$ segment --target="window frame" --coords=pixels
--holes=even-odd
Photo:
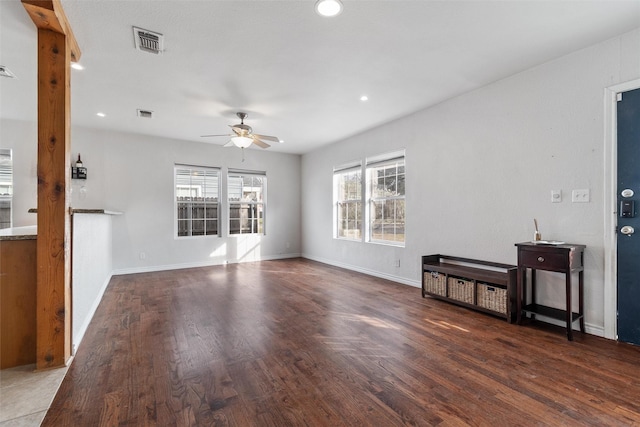
[[[333,174],[333,187],[334,191],[333,204],[333,236],[335,239],[352,241],[363,241],[365,233],[365,206],[363,194],[364,189],[362,162],[354,162],[334,168]],[[343,190],[342,183],[342,179],[346,176],[354,173],[359,175],[359,187],[357,192],[359,196],[358,198],[341,197]],[[358,228],[343,228],[342,224],[344,220],[341,215],[342,210],[344,205],[351,205],[353,203],[360,208],[355,210],[360,214],[353,220],[360,224]],[[358,230],[358,236],[350,237],[344,233],[353,230]],[[349,220],[347,216],[347,225]]]
[[[227,208],[227,234],[229,237],[240,236],[255,236],[266,235],[267,227],[266,228],[267,218],[267,201],[268,181],[266,172],[260,171],[229,169],[226,175],[226,188],[227,192],[226,196]],[[239,200],[231,200],[232,192],[230,188],[234,177],[241,177],[243,181],[240,194],[244,195],[244,181],[245,177],[260,178],[262,182],[260,196],[259,200],[242,200],[242,196]],[[256,230],[246,233],[242,233],[242,223],[238,228],[239,232],[233,233],[232,221],[236,220],[242,222],[242,216],[233,219],[230,212],[235,205],[242,209],[242,205],[249,205],[249,212],[256,212],[254,219],[249,217],[252,231],[254,229],[253,225],[255,219]]]
[[[174,238],[179,239],[202,238],[221,237],[222,226],[221,215],[222,210],[221,201],[222,177],[221,168],[208,166],[180,164],[176,163],[174,166],[174,189],[173,193],[174,213]],[[189,189],[194,187],[191,183],[191,178],[194,171],[202,172],[205,176],[213,172],[217,179],[217,197],[212,200],[207,200],[205,184],[205,195],[195,196],[191,195],[187,196],[178,196],[179,189]],[[193,234],[194,226],[193,228],[194,220],[193,216],[194,202],[203,203],[203,207],[202,218],[195,218],[195,220],[202,220],[203,224],[203,234]],[[186,185],[178,182],[178,170],[189,170],[190,184]],[[216,224],[216,233],[207,234],[207,223],[211,220],[215,220]],[[184,235],[180,235],[180,222],[185,221],[188,225],[189,234]],[[191,205],[183,207],[187,210],[187,218],[180,218],[179,211],[181,203]],[[216,217],[208,217],[209,207],[216,207]],[[178,197],[201,198],[204,200],[178,200]]]
[[[365,238],[366,242],[393,246],[404,247],[406,243],[406,161],[405,150],[389,153],[373,157],[367,158],[365,163],[366,189],[367,193],[365,221]],[[396,206],[398,201],[402,201],[404,213],[402,240],[394,239],[386,239],[374,237],[374,223],[378,219],[373,217],[376,213],[376,204],[382,203],[393,202],[394,206],[394,220],[396,217],[397,208]],[[376,175],[379,170],[395,168],[395,194],[383,196],[375,193],[379,176]],[[402,175],[403,188],[402,194],[397,194],[400,180],[400,175]],[[399,234],[395,232],[398,223],[395,219],[393,222],[394,228],[393,236],[398,236]],[[400,174],[397,169],[402,167],[402,173]],[[383,223],[383,235],[385,234]],[[382,177],[386,178],[387,174]]]
[[[13,227],[13,196],[14,192],[13,165],[13,150],[10,148],[0,148],[0,188],[3,189],[0,193],[0,229],[9,228]]]

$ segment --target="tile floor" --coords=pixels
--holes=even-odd
[[[0,427],[39,427],[67,371],[67,367],[35,372],[35,365],[26,365],[18,367],[0,370]]]

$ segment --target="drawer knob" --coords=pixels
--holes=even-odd
[[[536,259],[540,262],[544,262],[545,259],[541,256]]]

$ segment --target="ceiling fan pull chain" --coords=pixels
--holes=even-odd
[[[245,160],[244,153],[244,147],[241,147],[242,157],[241,163],[242,162],[246,161]]]

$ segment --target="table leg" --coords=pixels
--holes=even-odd
[[[573,341],[572,326],[572,300],[571,277],[571,273],[570,271],[566,273],[566,317],[567,337],[569,341]]]
[[[531,304],[536,304],[536,270],[532,268],[531,273]],[[531,312],[531,319],[535,321],[535,314]]]
[[[583,271],[579,271],[579,313],[581,317],[580,318],[580,331],[585,334],[584,313],[584,307],[583,309],[584,301],[584,290],[583,275]]]
[[[526,289],[523,289],[524,283],[523,283],[526,278],[526,273],[524,269],[519,267],[517,270],[516,287],[516,321],[519,326],[522,322],[522,303],[524,295],[526,295]]]

